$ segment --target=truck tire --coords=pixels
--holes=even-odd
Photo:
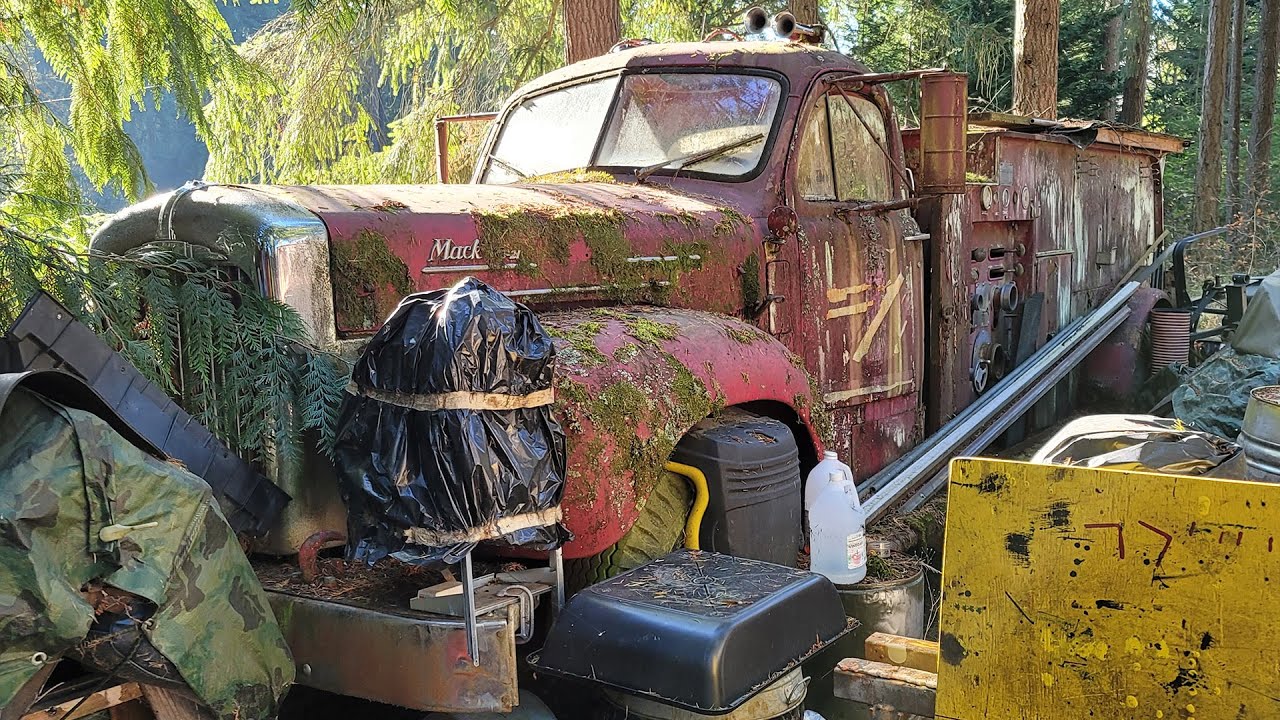
[[[576,591],[670,553],[683,538],[685,522],[692,504],[693,492],[685,477],[663,470],[656,486],[641,508],[640,513],[631,529],[618,542],[595,556],[566,562],[566,579],[570,589]]]

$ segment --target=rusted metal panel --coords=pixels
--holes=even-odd
[[[920,189],[924,193],[959,194],[965,191],[966,178],[965,157],[966,153],[967,101],[968,75],[961,73],[929,73],[921,77]]]
[[[480,665],[474,665],[467,651],[467,633],[464,621],[408,611],[396,613],[268,591],[267,596],[297,665],[297,683],[318,689],[423,711],[509,712],[518,701],[514,633],[519,621],[517,604],[481,618],[478,627]]]
[[[1084,365],[1084,375],[1089,379],[1090,389],[1099,399],[1114,402],[1133,397],[1140,389],[1141,383],[1148,375],[1149,363],[1141,350],[1146,321],[1156,304],[1169,302],[1164,291],[1143,287],[1129,302],[1131,313],[1128,319],[1091,354]]]
[[[1053,134],[985,129],[970,133],[968,164],[974,178],[958,206],[922,211],[932,234],[931,312],[938,353],[930,358],[930,427],[971,403],[980,393],[972,381],[974,364],[984,343],[997,343],[1010,358],[1018,344],[1020,308],[1000,302],[1013,294],[1018,299],[1044,293],[1041,340],[1106,297],[1158,234],[1161,223],[1159,163],[1164,153],[1181,145],[1164,137],[1099,132],[1094,142]],[[1109,360],[1119,367],[1134,366],[1137,344],[1122,343],[1108,348]],[[910,164],[919,164],[919,133],[907,130],[904,140]],[[1068,404],[1076,391],[1068,386],[1065,397],[1041,407],[1042,422],[1057,414],[1053,404]],[[949,347],[943,334],[955,331],[964,339]],[[959,328],[950,328],[943,313],[960,315]],[[962,288],[963,298],[957,297],[956,282]]]
[[[800,241],[792,246],[790,258],[799,269],[798,304],[791,303],[796,332],[790,344],[816,376],[832,420],[832,449],[847,460],[859,478],[877,471],[918,439],[919,381],[922,358],[920,320],[923,309],[923,251],[919,242],[905,240],[919,229],[905,211],[867,211],[854,198],[840,199],[838,187],[829,198],[809,194],[793,182],[787,192],[787,203],[798,212]],[[837,103],[872,100],[892,127],[892,119],[882,87],[858,93],[836,87],[832,95],[815,97],[806,106],[797,123],[796,144],[808,125],[821,122],[828,111],[827,96]],[[880,158],[886,165],[893,198],[904,197],[901,148],[892,132],[886,149],[870,143],[855,150],[864,158]],[[840,153],[834,157],[839,177]]]
[[[298,187],[262,188],[310,209],[323,219],[330,234],[335,317],[340,334],[371,334],[405,294],[448,286],[468,275],[479,277],[502,291],[535,307],[625,298],[739,314],[751,301],[739,272],[747,257],[758,252],[760,233],[756,220],[739,211],[737,204],[654,187],[601,182],[550,185],[481,185]]]
[[[820,450],[819,429],[826,422],[800,358],[762,330],[725,316],[689,310],[635,307],[549,312],[540,319],[556,340],[559,366],[556,382],[557,411],[568,436],[569,459],[563,503],[566,525],[576,537],[563,549],[567,558],[587,557],[610,547],[630,528],[672,449],[689,428],[720,408],[751,403],[768,403],[786,412],[795,412],[804,434],[796,438],[803,454]]]

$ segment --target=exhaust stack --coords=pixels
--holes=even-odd
[[[825,28],[820,25],[808,25],[797,22],[795,17],[791,12],[783,11],[773,17],[773,31],[780,38],[796,42],[802,42],[812,44],[820,44],[823,40],[825,33]]]

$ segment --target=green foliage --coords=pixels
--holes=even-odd
[[[456,3],[449,0],[368,0],[354,3],[343,0],[306,0],[256,34],[241,48],[245,56],[263,68],[275,82],[252,93],[215,101],[209,108],[212,125],[225,141],[212,146],[207,174],[211,179],[280,182],[426,182],[435,178],[433,118],[442,115],[493,109],[521,83],[559,66],[564,53],[555,4],[548,0],[509,0],[497,3]],[[483,125],[463,129],[455,134],[477,145]],[[454,166],[455,177],[467,170]]]
[[[347,372],[340,360],[302,344],[307,334],[294,310],[269,298],[227,273],[223,258],[186,243],[151,243],[121,255],[105,255],[86,250],[80,234],[30,228],[25,218],[0,210],[0,326],[8,326],[22,309],[22,303],[40,289],[47,291],[131,361],[148,378],[177,398],[187,410],[246,458],[259,461],[278,455],[294,458],[299,451],[299,432],[318,429],[322,448],[331,447]]]
[[[254,71],[237,56],[227,26],[211,0],[0,0],[0,114],[0,141],[8,161],[21,161],[23,190],[30,196],[42,196],[71,204],[79,200],[73,177],[73,162],[96,188],[113,187],[136,200],[150,187],[135,144],[122,127],[135,108],[167,91],[204,138],[210,130],[202,108],[208,91],[228,92],[254,82]],[[42,58],[69,89],[65,122],[36,91],[31,74],[35,58]]]

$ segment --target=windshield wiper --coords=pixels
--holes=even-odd
[[[489,154],[488,159],[495,164],[499,165],[504,169],[514,174],[520,179],[528,179],[531,175],[521,170],[510,163],[500,158],[493,154]]]
[[[637,182],[642,182],[655,172],[668,166],[675,164],[677,172],[686,168],[718,157],[728,152],[754,143],[763,140],[765,136],[761,133],[757,133],[742,139],[733,141],[705,150],[640,168],[635,171]]]

